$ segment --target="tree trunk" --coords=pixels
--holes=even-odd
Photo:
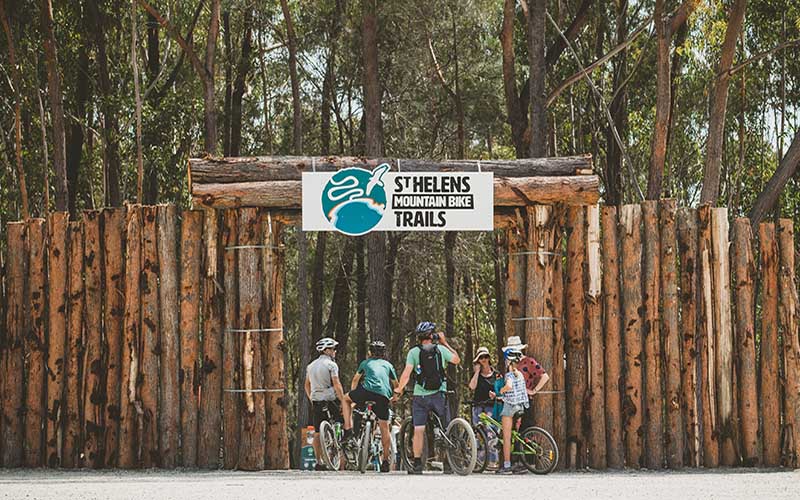
[[[325,261],[327,236],[327,232],[318,232],[317,237],[316,248],[314,254],[311,281],[314,285],[311,291],[311,339],[319,339],[322,335],[322,321],[324,302],[324,291]],[[303,259],[303,264],[305,267],[305,259]],[[307,300],[305,303],[307,308]]]
[[[730,12],[724,40],[721,50],[719,64],[717,68],[709,114],[709,122],[707,146],[707,155],[704,170],[700,204],[708,203],[715,204],[720,193],[720,173],[722,161],[724,132],[728,94],[728,87],[730,76],[730,69],[735,55],[736,43],[742,28],[746,8],[747,0],[735,0]]]
[[[664,169],[666,164],[667,142],[670,119],[671,90],[670,67],[670,52],[672,33],[670,28],[671,20],[665,13],[665,0],[656,0],[654,18],[656,34],[656,107],[654,127],[651,146],[650,165],[646,198],[650,200],[657,200],[661,197]]]
[[[76,78],[74,86],[75,90],[75,108],[73,112],[75,119],[71,120],[67,135],[66,160],[67,176],[69,191],[69,211],[73,219],[77,217],[77,196],[79,189],[80,176],[84,142],[84,123],[87,117],[86,107],[90,97],[89,66],[89,44],[85,34],[79,35],[80,43],[78,50]]]
[[[608,149],[604,173],[604,185],[606,189],[605,201],[609,205],[621,205],[624,200],[624,188],[622,182],[623,155],[615,139],[611,125],[606,125],[605,130],[606,141]],[[614,96],[610,104],[610,111],[613,121],[613,125],[619,133],[621,138],[626,137],[627,115],[627,93],[625,89],[627,76],[626,72],[627,64],[627,48],[618,54],[612,61],[613,75],[613,86]],[[628,37],[627,20],[627,12],[628,2],[620,0],[615,2],[616,6],[616,41],[618,45],[623,43]]]
[[[584,282],[584,258],[586,240],[585,227],[585,215],[583,207],[569,207],[567,214],[567,251],[566,304],[568,313],[566,317],[567,343],[566,351],[567,359],[567,450],[565,450],[568,466],[573,469],[585,467],[586,462],[586,444],[583,426],[585,408],[584,404],[587,390],[587,365],[585,339]]]
[[[204,149],[207,154],[214,155],[217,150],[217,120],[215,94],[215,56],[220,25],[221,0],[211,0],[209,25],[206,44],[206,51],[204,65],[204,73],[201,73],[201,80],[203,81],[204,93]]]
[[[758,225],[774,208],[779,200],[780,194],[789,180],[795,173],[800,163],[800,130],[798,130],[790,146],[773,175],[759,194],[749,214],[752,226]]]
[[[286,27],[286,34],[289,56],[289,69],[292,93],[293,125],[292,141],[294,154],[301,154],[303,147],[302,107],[300,95],[300,86],[297,68],[297,44],[292,17],[289,8],[287,0],[281,0],[281,7]]]
[[[547,69],[545,54],[545,41],[547,6],[546,0],[529,0],[530,8],[527,25],[527,34],[530,74],[529,93],[530,133],[529,156],[534,157],[547,157],[547,131],[546,96],[545,84]]]
[[[300,353],[299,370],[299,377],[297,381],[297,418],[299,426],[306,426],[310,421],[310,403],[305,393],[306,369],[312,358],[312,344],[320,338],[314,333],[309,333],[309,313],[307,260],[308,252],[307,236],[300,226],[296,226],[296,231],[298,258],[297,282],[299,315],[299,331],[298,340]],[[314,273],[316,273],[316,257],[320,257],[321,268],[324,261],[324,233],[317,233],[323,240],[318,240],[317,250],[315,254],[315,262]],[[321,298],[322,294],[317,290],[321,288],[321,282],[317,281],[315,276],[312,280],[313,285],[312,296]],[[296,439],[295,458],[300,464],[303,444],[302,440]],[[346,345],[342,345],[341,350],[343,355]],[[322,253],[320,249],[320,241],[322,241]]]
[[[243,112],[242,107],[243,97],[247,88],[246,84],[250,72],[252,68],[252,43],[253,13],[252,9],[245,8],[244,17],[244,31],[242,37],[240,57],[237,65],[231,100],[230,137],[230,155],[236,157],[241,155],[242,131],[243,126],[242,119]]]
[[[223,156],[232,156],[230,147],[231,125],[231,102],[233,81],[232,70],[233,62],[230,20],[230,12],[226,9],[222,14],[222,28],[225,58],[224,69],[224,80],[225,88],[223,105],[222,122],[222,130]]]
[[[67,179],[65,117],[56,43],[54,34],[52,4],[51,0],[41,0],[41,18],[48,84],[48,95],[50,103],[53,135],[53,159],[56,178],[56,211],[68,211],[69,191]]]
[[[367,326],[367,318],[366,314],[367,304],[367,269],[364,262],[365,238],[358,236],[356,246],[356,285],[357,307],[357,330],[359,333],[357,358],[360,360],[365,358],[366,354],[366,343],[361,341],[366,336]],[[343,334],[349,336],[349,332],[343,332]],[[337,331],[337,339],[339,338]]]
[[[798,302],[795,275],[795,249],[793,224],[792,219],[783,218],[778,220],[779,267],[779,327],[782,332],[784,388],[784,425],[783,432],[784,438],[783,447],[785,451],[785,465],[796,470],[800,456],[800,340],[798,336]]]
[[[362,33],[362,42],[364,73],[363,79],[364,97],[364,117],[366,126],[365,145],[366,156],[383,156],[382,112],[381,107],[381,89],[379,77],[378,40],[378,11],[379,5],[376,0],[365,0],[363,4]]]
[[[524,88],[521,94],[517,92],[517,81],[515,67],[514,42],[514,23],[516,16],[516,0],[504,0],[502,28],[500,34],[500,39],[502,50],[502,61],[504,92],[506,104],[507,120],[511,127],[512,139],[516,152],[516,158],[522,158],[527,157],[529,153],[530,136],[528,132],[528,117],[526,113],[528,106],[527,96],[528,92]]]

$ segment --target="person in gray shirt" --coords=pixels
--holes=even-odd
[[[339,370],[335,360],[338,342],[331,338],[326,337],[319,340],[316,344],[316,350],[320,353],[319,357],[308,365],[306,369],[305,392],[312,404],[312,412],[315,435],[313,443],[314,450],[317,457],[321,456],[319,433],[321,422],[329,418],[343,423],[341,405],[345,397],[343,389],[339,379]],[[325,470],[324,465],[318,462],[315,470]],[[352,431],[345,427],[345,436],[349,437]]]

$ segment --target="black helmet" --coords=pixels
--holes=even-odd
[[[424,338],[428,337],[432,333],[433,333],[436,327],[435,323],[426,321],[423,321],[418,324],[416,328],[416,333],[418,338]]]
[[[377,355],[383,355],[386,349],[386,345],[383,341],[379,340],[375,340],[370,343],[369,348],[370,353]]]

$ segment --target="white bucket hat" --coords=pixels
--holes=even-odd
[[[478,363],[480,357],[484,355],[489,356],[490,356],[490,353],[487,347],[482,346],[480,347],[479,347],[473,360],[473,363]]]
[[[523,344],[519,336],[510,336],[507,341],[507,345],[502,348],[502,351],[505,352],[509,350],[517,350],[521,351],[527,347],[527,344]]]

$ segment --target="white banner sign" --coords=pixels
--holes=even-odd
[[[493,227],[493,173],[437,172],[389,172],[389,164],[383,164],[373,169],[349,168],[334,172],[302,173],[302,217],[303,231],[337,231],[353,236],[375,231],[491,231]]]

